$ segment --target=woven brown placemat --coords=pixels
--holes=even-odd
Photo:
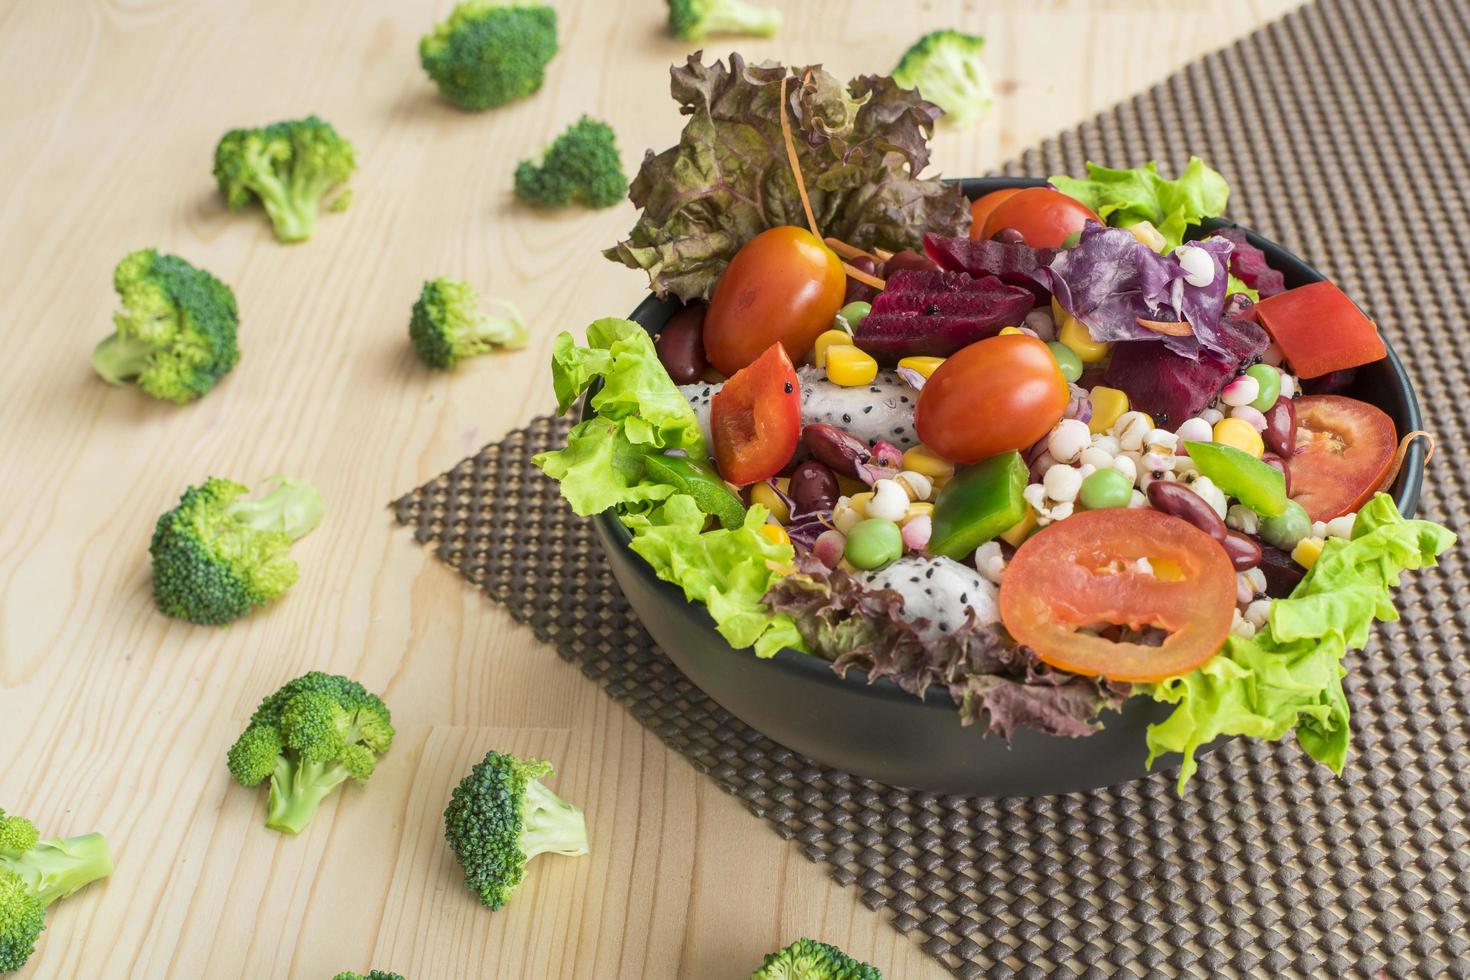
[[[394,503],[399,522],[618,699],[667,742],[846,885],[960,976],[1085,976],[1167,974],[1326,976],[1470,976],[1470,670],[1464,562],[1456,551],[1439,571],[1415,575],[1398,596],[1403,621],[1383,627],[1369,651],[1349,657],[1355,752],[1342,779],[1308,762],[1294,745],[1237,740],[1207,758],[1182,800],[1165,774],[1095,793],[1028,799],[974,800],[898,790],[820,767],[749,729],[706,698],[653,646],[602,563],[590,524],[573,516],[528,458],[562,443],[568,422],[543,417]],[[1123,165],[1157,157],[1167,172],[1197,153],[1227,175],[1232,185],[1231,216],[1313,260],[1374,314],[1409,366],[1442,452],[1426,484],[1420,511],[1465,533],[1467,479],[1454,450],[1467,444],[1464,411],[1470,348],[1462,339],[1470,318],[1470,159],[1470,4],[1462,0],[1320,0],[1025,155],[1007,173],[1079,172],[1087,158]]]

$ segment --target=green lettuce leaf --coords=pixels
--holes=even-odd
[[[1188,226],[1223,213],[1229,194],[1228,185],[1221,174],[1194,156],[1178,179],[1170,180],[1158,175],[1156,162],[1151,161],[1142,167],[1127,169],[1108,168],[1089,162],[1086,180],[1059,174],[1048,179],[1059,190],[1085,204],[1110,225],[1124,227],[1143,221],[1150,221],[1164,236],[1167,251],[1182,243]]]
[[[650,454],[680,449],[697,460],[707,455],[697,418],[664,369],[646,330],[632,321],[610,318],[589,325],[587,346],[579,347],[565,331],[555,339],[552,361],[553,386],[562,412],[595,380],[602,377],[604,385],[590,402],[598,414],[571,429],[566,448],[537,455],[532,461],[560,483],[562,492],[578,515],[589,516],[613,506],[638,509],[671,496],[674,488],[645,478],[643,459]]]
[[[1162,753],[1179,752],[1185,756],[1178,783],[1180,793],[1197,769],[1193,752],[1220,735],[1242,735],[1275,740],[1294,730],[1304,751],[1340,774],[1345,764],[1350,735],[1348,703],[1342,685],[1346,651],[1366,645],[1375,621],[1395,621],[1399,616],[1388,593],[1399,584],[1401,572],[1436,565],[1436,557],[1455,544],[1455,534],[1431,521],[1403,519],[1388,494],[1378,494],[1358,513],[1350,539],[1328,539],[1320,557],[1289,597],[1273,602],[1268,625],[1251,638],[1229,637],[1223,650],[1195,672],[1138,689],[1177,706],[1168,719],[1148,728],[1149,766]]]
[[[688,120],[677,145],[658,154],[649,153],[630,189],[631,200],[643,212],[626,239],[603,253],[610,259],[647,272],[653,291],[689,299],[708,295],[725,266],[743,244],[771,226],[807,225],[781,133],[780,83],[787,76],[789,115],[802,173],[820,231],[863,248],[919,249],[925,232],[964,236],[971,220],[968,202],[957,189],[934,178],[918,179],[929,161],[928,141],[940,108],[885,76],[860,76],[845,86],[821,67],[796,68],[774,65],[748,65],[740,55],[706,66],[697,53],[671,71],[673,96]]]
[[[736,648],[755,645],[759,656],[771,656],[783,646],[803,647],[790,616],[773,616],[762,601],[781,567],[789,567],[795,558],[791,545],[771,542],[758,532],[768,513],[761,506],[748,509],[740,526],[706,531],[707,518],[695,498],[654,477],[646,464],[648,457],[677,449],[693,460],[705,461],[707,452],[696,417],[659,360],[649,334],[635,322],[605,318],[588,326],[586,346],[578,346],[567,332],[556,338],[552,359],[553,386],[562,412],[599,377],[605,383],[590,402],[597,414],[572,428],[565,448],[536,455],[532,461],[560,483],[562,493],[577,514],[588,517],[612,506],[634,535],[632,547],[664,579],[682,587],[688,599],[706,604],[722,635]]]

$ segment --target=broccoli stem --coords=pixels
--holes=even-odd
[[[318,196],[310,196],[294,182],[288,186],[273,175],[267,162],[258,166],[250,185],[270,217],[278,239],[288,243],[307,240],[314,230],[317,214]]]
[[[529,341],[528,329],[516,310],[508,304],[502,304],[506,310],[506,314],[491,314],[477,311],[470,333],[477,340],[483,343],[500,346],[510,349],[518,349],[524,347]]]
[[[111,385],[126,386],[130,380],[137,378],[147,367],[150,359],[157,351],[156,345],[137,337],[127,337],[114,333],[99,343],[92,353],[92,363],[98,375]]]
[[[535,779],[526,784],[523,813],[524,817],[521,845],[527,861],[541,853],[554,853],[568,855],[581,855],[589,852],[587,831],[583,812],[575,806],[563,800]]]
[[[304,536],[316,527],[323,517],[324,509],[320,495],[314,487],[302,481],[278,476],[276,485],[266,496],[253,500],[238,499],[228,507],[231,519],[257,530],[282,532],[294,541]]]
[[[30,892],[45,905],[69,896],[92,882],[108,877],[114,869],[109,849],[101,834],[93,833],[77,837],[44,841],[30,849],[13,856],[0,855],[0,868],[8,869],[21,878]]]
[[[294,762],[284,756],[278,759],[271,781],[266,827],[293,835],[299,834],[314,818],[323,799],[350,777],[347,769],[337,763]]]

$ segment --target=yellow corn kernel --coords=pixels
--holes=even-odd
[[[1241,419],[1231,417],[1222,419],[1213,426],[1213,441],[1247,453],[1258,459],[1263,455],[1264,445],[1262,437],[1251,424]]]
[[[924,356],[909,356],[898,360],[898,367],[911,369],[928,379],[945,359],[940,357]]]
[[[1145,220],[1128,226],[1127,230],[1140,242],[1155,252],[1162,252],[1167,243],[1163,235],[1153,223]]]
[[[998,332],[998,336],[1019,335],[1023,333],[1018,327],[1010,326],[1005,326]]]
[[[1102,386],[1096,386],[1091,390],[1089,398],[1092,406],[1092,417],[1088,424],[1092,433],[1106,433],[1124,413],[1130,410],[1130,402],[1126,393],[1118,389]]]
[[[750,492],[750,502],[753,506],[758,504],[764,506],[775,520],[783,524],[788,523],[790,519],[789,509],[782,499],[768,483],[763,481],[753,485]]]
[[[871,491],[855,494],[849,498],[849,506],[862,520],[867,518],[866,506],[873,498],[875,494]]]
[[[855,387],[870,384],[876,376],[878,368],[876,360],[869,354],[850,344],[829,346],[826,353],[826,366],[828,379],[834,383],[842,386]]]
[[[1150,561],[1153,577],[1165,582],[1178,582],[1186,580],[1186,574],[1178,562],[1166,557],[1152,556]]]
[[[946,479],[953,475],[955,468],[953,463],[924,446],[918,444],[904,452],[902,458],[902,469],[919,473],[933,480]]]
[[[862,493],[868,489],[868,485],[860,480],[843,474],[835,474],[840,494],[849,497]]]
[[[902,524],[920,516],[932,516],[934,509],[934,504],[930,502],[922,501],[911,502],[906,512],[899,523]]]
[[[1023,542],[1038,526],[1038,516],[1033,507],[1028,502],[1023,518],[1016,524],[999,535],[1000,539],[1014,547],[1019,547]]]
[[[762,537],[774,544],[783,545],[790,545],[790,537],[784,528],[777,524],[766,523],[760,527],[759,532]]]
[[[1110,344],[1093,340],[1086,326],[1069,314],[1064,314],[1059,327],[1058,340],[1065,346],[1072,350],[1085,365],[1100,362],[1108,355]]]
[[[1050,306],[1054,324],[1060,325],[1068,315],[1057,300],[1054,295],[1050,301]]]
[[[825,368],[827,363],[827,353],[832,346],[851,346],[853,337],[843,330],[832,329],[819,334],[815,341],[812,352],[815,365],[819,368]]]
[[[1307,537],[1298,542],[1291,552],[1292,560],[1306,569],[1311,569],[1322,553],[1325,543],[1324,539],[1316,537]]]

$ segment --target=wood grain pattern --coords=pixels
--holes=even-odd
[[[803,934],[824,937],[900,978],[942,976],[939,966],[637,724],[629,715],[395,528],[384,503],[551,406],[543,365],[555,332],[630,309],[642,294],[639,277],[596,256],[632,223],[629,204],[594,213],[529,215],[509,197],[510,170],[584,110],[613,123],[629,163],[674,139],[680,124],[666,97],[666,70],[687,48],[662,34],[658,0],[558,0],[564,49],[536,98],[478,116],[442,104],[417,67],[416,39],[451,2],[251,0],[8,0],[0,5],[0,339],[0,805],[31,815],[51,834],[104,830],[115,846],[116,876],[59,906],[25,977],[329,977],[341,969],[392,968],[414,977],[743,977],[765,952]],[[921,31],[951,25],[983,33],[1001,100],[981,128],[938,137],[935,162],[949,175],[979,173],[1296,5],[1294,0],[786,1],[787,29],[774,41],[719,40],[710,50],[826,64],[842,75],[886,68]],[[305,574],[283,603],[225,630],[198,628],[160,618],[150,604],[146,550],[154,519],[188,483],[214,473],[253,483],[281,471],[315,482],[328,502],[326,523],[295,549]],[[261,695],[310,667],[353,674],[390,701],[401,735],[370,785],[337,794],[298,840],[263,829],[263,794],[231,785],[222,755]],[[151,245],[186,256],[232,284],[242,307],[242,365],[204,401],[180,409],[98,383],[88,365],[89,348],[110,329],[112,267],[127,250]],[[560,763],[556,786],[590,812],[592,857],[543,859],[510,908],[494,915],[474,905],[439,837],[438,816],[457,777],[490,746],[549,755]],[[333,121],[360,149],[356,204],[324,219],[310,244],[278,246],[260,214],[228,215],[209,176],[212,147],[223,129],[315,112]],[[408,310],[424,277],[464,276],[529,311],[536,337],[526,352],[482,358],[449,375],[421,368],[404,341]]]

